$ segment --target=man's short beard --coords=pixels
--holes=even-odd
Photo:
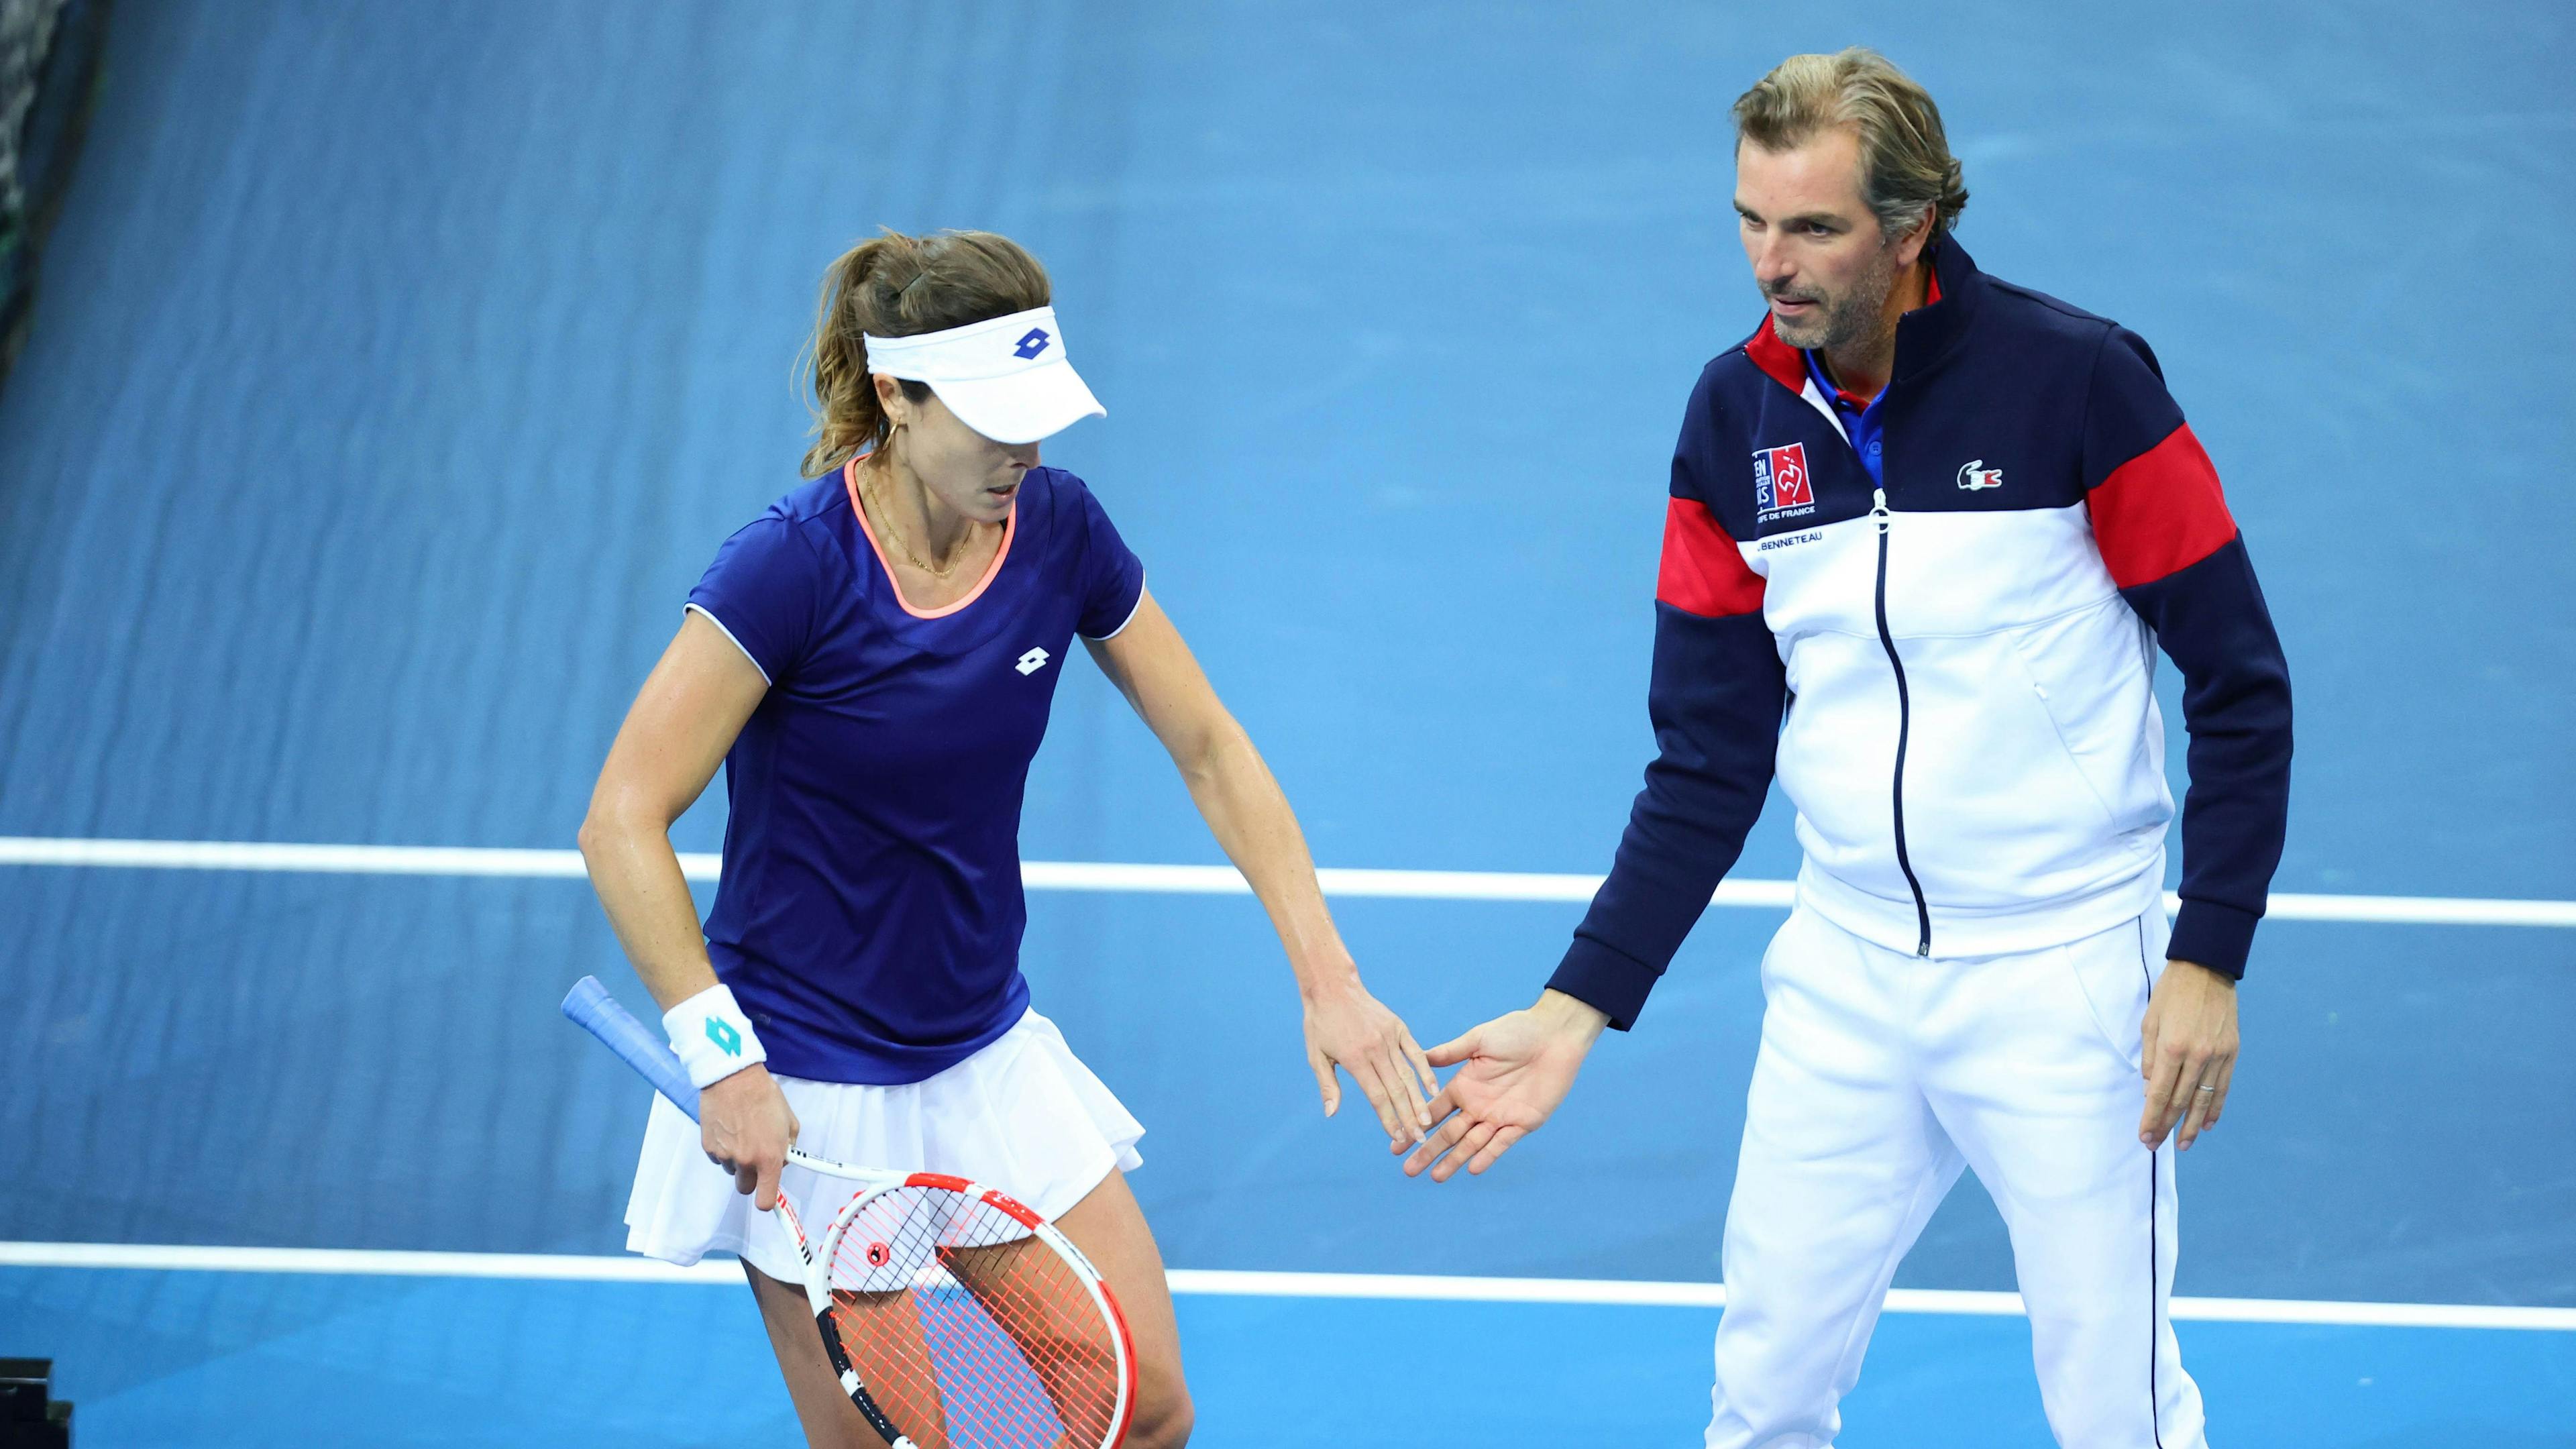
[[[1781,340],[1802,349],[1841,350],[1870,340],[1881,331],[1886,303],[1895,283],[1897,242],[1891,241],[1876,252],[1868,268],[1841,297],[1827,300],[1822,316],[1807,324],[1784,323],[1774,316],[1774,327]]]

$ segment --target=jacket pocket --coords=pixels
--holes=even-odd
[[[2084,897],[2136,871],[2137,861],[2115,845],[2099,792],[2078,767],[2006,632],[1903,639],[1913,713],[1904,782],[1909,858],[1933,907],[1970,911],[2014,911]],[[1883,819],[1890,809],[1890,776],[1868,781],[1872,806]]]
[[[2060,751],[2087,788],[2112,838],[2131,855],[2142,858],[2160,850],[2173,805],[2163,776],[2163,723],[2153,695],[2152,645],[2144,625],[2123,601],[2113,596],[2103,604],[2010,632],[2011,654],[2050,727]]]

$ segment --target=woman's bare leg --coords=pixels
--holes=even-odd
[[[1176,1449],[1187,1442],[1193,1423],[1193,1410],[1182,1372],[1176,1321],[1160,1255],[1140,1208],[1120,1172],[1113,1168],[1106,1178],[1054,1224],[1102,1274],[1127,1323],[1135,1355],[1137,1408],[1122,1449]],[[1041,1251],[1034,1243],[946,1256],[953,1272],[978,1287],[1008,1273],[1023,1254]],[[1002,1325],[1016,1337],[1047,1336],[1046,1325],[1006,1322]],[[1033,1363],[1053,1362],[1052,1353],[1030,1352]],[[1065,1397],[1050,1383],[1049,1390],[1061,1404]]]
[[[835,1312],[847,1316],[845,1343],[855,1342],[854,1366],[897,1428],[922,1449],[946,1449],[945,1425],[940,1413],[928,1349],[908,1293],[849,1295]],[[843,1390],[825,1352],[804,1288],[771,1278],[745,1261],[743,1265],[810,1449],[884,1449],[885,1445]]]
[[[1102,1183],[1055,1223],[1104,1276],[1128,1323],[1137,1360],[1138,1409],[1123,1449],[1178,1449],[1190,1439],[1195,1412],[1184,1378],[1176,1320],[1159,1248],[1123,1174],[1114,1167]]]

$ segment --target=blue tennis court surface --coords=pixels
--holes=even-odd
[[[1973,195],[1959,235],[1986,269],[2118,318],[2147,337],[2226,479],[2297,679],[2301,731],[2284,891],[2360,898],[2576,899],[2570,364],[2560,280],[2576,273],[2576,22],[2562,6],[1839,7],[1241,4],[313,5],[173,2],[118,7],[98,110],[0,415],[0,837],[565,848],[608,740],[716,543],[791,483],[806,420],[790,377],[823,263],[872,228],[989,227],[1033,248],[1108,416],[1046,446],[1092,482],[1332,866],[1501,872],[1603,871],[1650,747],[1642,706],[1666,459],[1690,379],[1758,319],[1730,216],[1727,101],[1788,52],[1875,44],[1940,98]],[[569,879],[0,865],[0,1241],[613,1255],[643,1090],[553,1013],[585,971],[643,1003],[585,886]],[[1712,910],[1632,1035],[1605,1043],[1559,1118],[1483,1182],[1406,1181],[1358,1116],[1318,1119],[1278,948],[1248,898],[1136,892],[1033,894],[1027,958],[1037,1003],[1149,1127],[1135,1188],[1177,1268],[1711,1282],[1775,911]],[[2243,999],[2247,1048],[2226,1126],[2183,1161],[2181,1293],[2216,1298],[2576,1309],[2576,930],[2344,919],[2268,924]],[[87,1449],[164,1444],[735,1444],[793,1434],[747,1293],[693,1285],[0,1266],[0,1354],[50,1354]],[[1204,1445],[1510,1443],[1551,1422],[1614,1445],[1697,1442],[1715,1309],[1184,1295],[1179,1308]],[[2181,1335],[2222,1445],[2576,1444],[2576,1331],[2187,1321]],[[1029,792],[1023,852],[1036,861],[1219,861],[1159,747],[1089,668],[1074,668]],[[1335,910],[1373,988],[1431,1041],[1529,999],[1582,909],[1574,902],[1342,899]],[[2018,1318],[1900,1313],[1881,1327],[1843,1445],[2045,1444]],[[2008,1290],[2009,1248],[1983,1194],[1963,1187],[1899,1274],[1905,1289]],[[1797,854],[1776,800],[1739,874],[1784,879]],[[683,850],[717,847],[720,795],[681,822]],[[635,1357],[606,1367],[577,1352],[605,1334]]]
[[[35,1270],[13,1275],[9,1301],[89,1368],[72,1375],[86,1437],[117,1444],[728,1444],[797,1442],[796,1428],[746,1293],[727,1287]],[[1181,1325],[1207,1443],[1231,1445],[1518,1443],[1541,1424],[1581,1424],[1589,1444],[1692,1443],[1706,1419],[1710,1310],[1597,1306],[1372,1302],[1182,1296]],[[2226,1406],[2228,1439],[2247,1444],[2369,1446],[2473,1444],[2532,1449],[2576,1440],[2576,1371],[2562,1333],[2186,1323],[2184,1348],[2210,1401]],[[1857,1449],[1971,1449],[2050,1442],[2029,1366],[2029,1329],[2019,1318],[1891,1315],[1883,1321],[1838,1443]],[[631,1358],[604,1361],[581,1351],[604,1334]]]

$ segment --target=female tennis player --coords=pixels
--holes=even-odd
[[[819,432],[797,487],[722,545],[611,747],[579,838],[597,895],[702,1094],[702,1126],[656,1102],[626,1216],[630,1250],[685,1265],[714,1250],[740,1255],[810,1444],[878,1444],[828,1368],[790,1247],[769,1220],[788,1146],[842,1162],[956,1174],[1004,1191],[1053,1221],[1106,1276],[1134,1335],[1138,1405],[1129,1445],[1180,1445],[1192,1418],[1159,1251],[1125,1179],[1143,1129],[1031,1004],[1016,958],[1026,918],[1016,840],[1026,778],[1074,635],[1170,752],[1209,828],[1267,908],[1301,990],[1307,1054],[1328,1116],[1341,1099],[1334,1067],[1350,1073],[1394,1143],[1419,1139],[1434,1075],[1407,1027],[1365,989],[1327,911],[1300,829],[1279,787],[1144,584],[1143,570],[1082,480],[1039,463],[1039,441],[1103,409],[1070,365],[1045,271],[1014,242],[986,232],[878,236],[841,256],[827,275],[811,359]],[[720,888],[703,933],[667,832],[724,763],[729,807]],[[786,1187],[805,1205],[812,1174],[789,1166]]]

